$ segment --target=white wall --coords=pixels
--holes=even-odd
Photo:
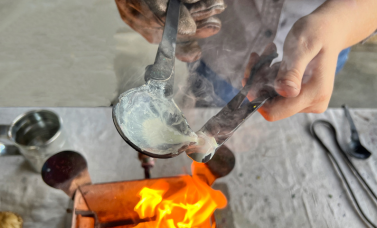
[[[158,45],[151,45],[131,29],[121,20],[114,0],[52,0],[0,0],[0,106],[109,106],[113,100],[117,98],[118,93],[144,83],[144,67],[153,62]],[[177,62],[177,80],[185,80],[187,73],[185,63]]]

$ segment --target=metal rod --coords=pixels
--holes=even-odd
[[[147,70],[145,76],[145,80],[147,81],[151,79],[158,80],[165,80],[170,78],[174,73],[175,56],[176,40],[177,35],[178,31],[178,23],[180,12],[180,0],[170,0],[168,4],[164,30],[161,43],[160,42],[155,61],[153,65],[147,67]]]

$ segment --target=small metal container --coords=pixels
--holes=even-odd
[[[63,129],[62,120],[56,113],[46,110],[34,110],[18,116],[10,125],[0,125],[0,138],[7,139],[14,145],[8,145],[0,143],[0,155],[13,155],[17,154],[17,149],[29,162],[36,172],[40,173],[44,163],[50,156],[63,150],[67,142]]]

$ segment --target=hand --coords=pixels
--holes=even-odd
[[[247,98],[251,101],[259,97],[263,96],[267,96],[271,97],[276,96],[274,85],[274,81],[279,70],[280,62],[274,63],[271,67],[272,60],[267,62],[254,74],[250,90],[248,93]],[[266,47],[261,56],[256,53],[251,54],[244,74],[244,78],[242,82],[243,86],[245,86],[250,76],[251,71],[254,66],[263,58],[272,54],[276,53],[277,50],[275,44],[272,43]]]
[[[193,62],[200,58],[201,54],[201,50],[196,40],[209,37],[219,32],[221,28],[221,22],[215,15],[224,11],[225,7],[223,0],[181,0],[184,4],[181,5],[177,40],[176,57],[181,60],[187,62]],[[141,34],[149,43],[160,43],[162,35],[168,0],[115,0],[120,14],[124,22],[137,32]]]
[[[291,116],[299,112],[310,113],[322,113],[327,109],[332,93],[338,56],[340,52],[345,46],[344,35],[340,29],[324,17],[313,14],[300,19],[296,22],[287,37],[284,46],[284,53],[280,68],[274,81],[274,87],[276,91],[280,96],[267,103],[259,110],[266,120],[271,121],[277,121]]]

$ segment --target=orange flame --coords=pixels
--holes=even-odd
[[[210,217],[217,208],[224,208],[227,203],[226,197],[219,191],[213,189],[202,179],[196,173],[198,172],[193,172],[195,176],[183,176],[181,177],[185,184],[185,186],[170,196],[164,197],[164,195],[168,190],[169,187],[167,182],[163,180],[157,182],[150,188],[144,187],[139,193],[141,199],[134,209],[138,214],[140,218],[151,218],[155,216],[157,221],[140,223],[136,228],[172,228],[211,227],[209,220]]]

